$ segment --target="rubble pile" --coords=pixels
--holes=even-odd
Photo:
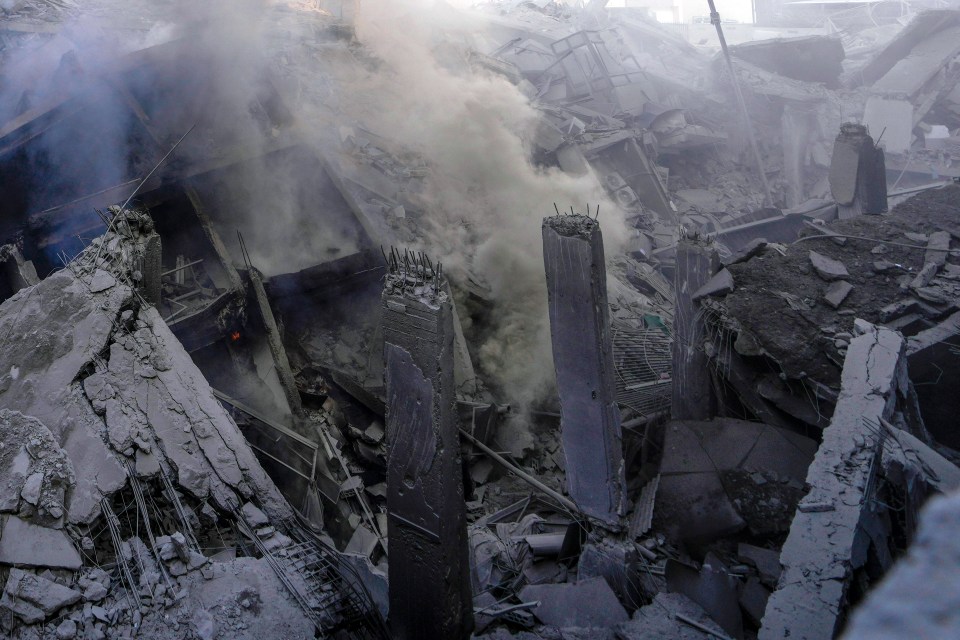
[[[115,209],[107,232],[62,270],[17,293],[0,307],[0,321],[8,347],[4,349],[3,477],[9,493],[3,508],[0,556],[11,569],[2,601],[5,631],[19,635],[18,622],[47,622],[59,637],[105,637],[107,627],[112,638],[148,633],[153,637],[180,637],[180,624],[204,637],[214,637],[214,613],[235,637],[253,637],[282,623],[296,637],[312,637],[314,622],[280,594],[280,582],[267,560],[252,557],[230,560],[213,570],[203,549],[236,553],[238,514],[257,513],[255,540],[263,539],[266,551],[287,556],[290,538],[273,530],[293,521],[293,514],[229,415],[217,401],[204,378],[145,296],[157,288],[160,274],[145,251],[155,233],[150,217],[140,212]],[[254,599],[277,621],[251,620],[241,599]],[[233,533],[209,535],[221,528]],[[255,498],[264,512],[248,503]]]
[[[0,5],[0,410],[0,630],[17,639],[191,638],[810,638],[955,635],[951,546],[960,458],[951,397],[960,340],[960,71],[960,11],[942,7],[891,18],[854,9],[818,18],[757,6],[758,25],[657,23],[652,9],[542,0],[481,2],[469,7],[404,0],[374,9],[356,1],[212,3],[195,9],[44,0]]]

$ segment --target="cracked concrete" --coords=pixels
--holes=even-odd
[[[905,342],[899,333],[858,320],[856,325],[861,334],[851,341],[843,369],[840,394],[831,423],[823,432],[823,441],[809,469],[806,482],[810,490],[801,501],[779,559],[783,568],[778,588],[770,597],[759,635],[760,640],[777,640],[787,637],[797,640],[827,640],[834,637],[842,621],[846,605],[845,597],[852,573],[866,562],[870,538],[866,521],[872,518],[870,496],[872,474],[876,472],[877,450],[865,420],[879,424],[879,418],[890,420],[895,410],[898,395],[907,396]]]
[[[133,252],[115,251],[93,270],[85,265],[98,254],[100,243],[129,242],[125,235],[110,233],[99,243],[92,244],[71,266],[20,292],[0,305],[0,371],[18,371],[0,380],[0,403],[47,427],[54,445],[61,449],[75,471],[62,500],[67,523],[89,523],[100,515],[99,500],[125,487],[127,476],[125,460],[135,460],[138,454],[155,454],[162,468],[174,473],[180,486],[199,500],[211,499],[216,506],[230,511],[254,494],[272,517],[289,517],[290,509],[265,473],[231,417],[213,395],[205,379],[154,308],[144,305],[128,285],[133,271]],[[109,272],[111,283],[102,275]]]

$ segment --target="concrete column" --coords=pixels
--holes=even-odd
[[[862,214],[880,214],[887,210],[887,192],[885,163],[883,150],[876,147],[874,140],[868,133],[864,125],[845,123],[835,141],[829,176],[831,192],[838,205],[840,219],[847,219]]]
[[[542,230],[553,352],[561,409],[561,434],[565,457],[568,492],[583,512],[613,527],[618,527],[624,510],[625,491],[620,416],[616,400],[613,356],[607,296],[605,263],[601,232],[597,221],[582,215],[548,217],[544,220]]]
[[[271,353],[280,383],[292,413],[297,416],[301,416],[303,412],[301,399],[296,384],[275,318],[266,293],[260,272],[252,267],[246,272],[266,331],[268,345]]]
[[[428,270],[394,261],[382,295],[386,398],[387,444],[387,501],[388,513],[390,629],[392,639],[437,638],[456,639],[469,637],[473,627],[472,600],[459,441],[455,412],[454,377],[454,338],[452,301]]]
[[[673,373],[671,417],[676,420],[705,420],[713,417],[716,404],[712,388],[708,357],[703,349],[704,324],[697,314],[697,307],[692,298],[693,294],[710,279],[719,264],[716,252],[710,247],[696,241],[684,239],[677,244],[675,278],[675,308],[673,330],[672,365]]]

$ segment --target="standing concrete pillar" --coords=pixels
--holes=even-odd
[[[618,527],[624,510],[625,486],[619,409],[617,405],[612,346],[607,298],[605,262],[600,228],[595,220],[582,215],[548,217],[543,221],[542,232],[554,362],[561,408],[561,434],[565,457],[568,492],[583,512],[613,527]]]
[[[887,191],[885,162],[883,149],[878,148],[864,125],[852,123],[844,123],[834,145],[829,176],[831,192],[838,205],[840,219],[847,219],[862,214],[879,214],[887,211]]]
[[[710,279],[719,265],[717,254],[712,248],[694,240],[683,239],[677,244],[675,276],[675,302],[672,353],[672,369],[673,373],[671,417],[675,420],[704,420],[712,418],[715,411],[715,405],[708,358],[703,348],[706,327],[697,312],[697,307],[692,298],[694,293]]]
[[[468,639],[473,628],[472,601],[465,511],[454,390],[454,337],[452,302],[431,269],[400,260],[391,260],[391,272],[387,275],[382,300],[386,395],[387,483],[390,625],[391,637],[399,640],[429,638]]]

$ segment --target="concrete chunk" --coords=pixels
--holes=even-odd
[[[827,289],[823,297],[831,307],[835,309],[839,308],[853,289],[853,286],[847,281],[839,280],[832,283]]]
[[[942,267],[946,264],[951,238],[950,233],[946,231],[937,231],[929,235],[928,245],[924,258],[924,264],[934,264],[938,267]]]
[[[735,286],[733,275],[724,267],[693,294],[692,299],[695,301],[708,296],[722,296],[733,291]]]
[[[21,498],[30,504],[36,506],[39,500],[44,477],[44,473],[34,473],[29,476],[24,483],[21,493]]]
[[[754,625],[759,626],[763,617],[769,599],[770,593],[756,578],[751,577],[746,582],[741,590],[739,598],[739,603],[741,608]]]
[[[99,268],[95,273],[89,285],[92,293],[98,293],[106,290],[116,285],[116,279],[109,273]]]
[[[710,553],[699,570],[671,559],[667,561],[665,572],[668,591],[684,594],[698,604],[733,638],[742,638],[743,634],[741,613],[738,605],[737,580],[729,574],[717,557]]]
[[[608,627],[629,620],[628,615],[605,580],[599,576],[575,583],[533,585],[523,588],[520,593],[520,599],[525,602],[540,601],[540,606],[533,610],[534,616],[546,625],[559,628],[570,627]]]
[[[738,544],[738,557],[741,562],[745,562],[754,566],[757,570],[761,581],[765,584],[771,587],[775,587],[781,573],[781,568],[779,560],[780,553],[776,551],[743,543]]]
[[[0,608],[7,609],[28,623],[39,622],[64,607],[79,602],[82,596],[79,592],[42,577],[17,569],[12,568],[0,604]]]
[[[827,281],[833,281],[843,279],[849,277],[849,273],[843,263],[811,250],[809,253],[809,258],[812,265],[817,274],[823,279]]]
[[[241,509],[241,514],[246,522],[253,528],[256,528],[268,525],[270,522],[266,515],[252,503],[245,503]]]
[[[78,570],[82,563],[79,554],[65,531],[39,526],[23,520],[15,516],[8,516],[0,534],[0,564],[61,568]]]

